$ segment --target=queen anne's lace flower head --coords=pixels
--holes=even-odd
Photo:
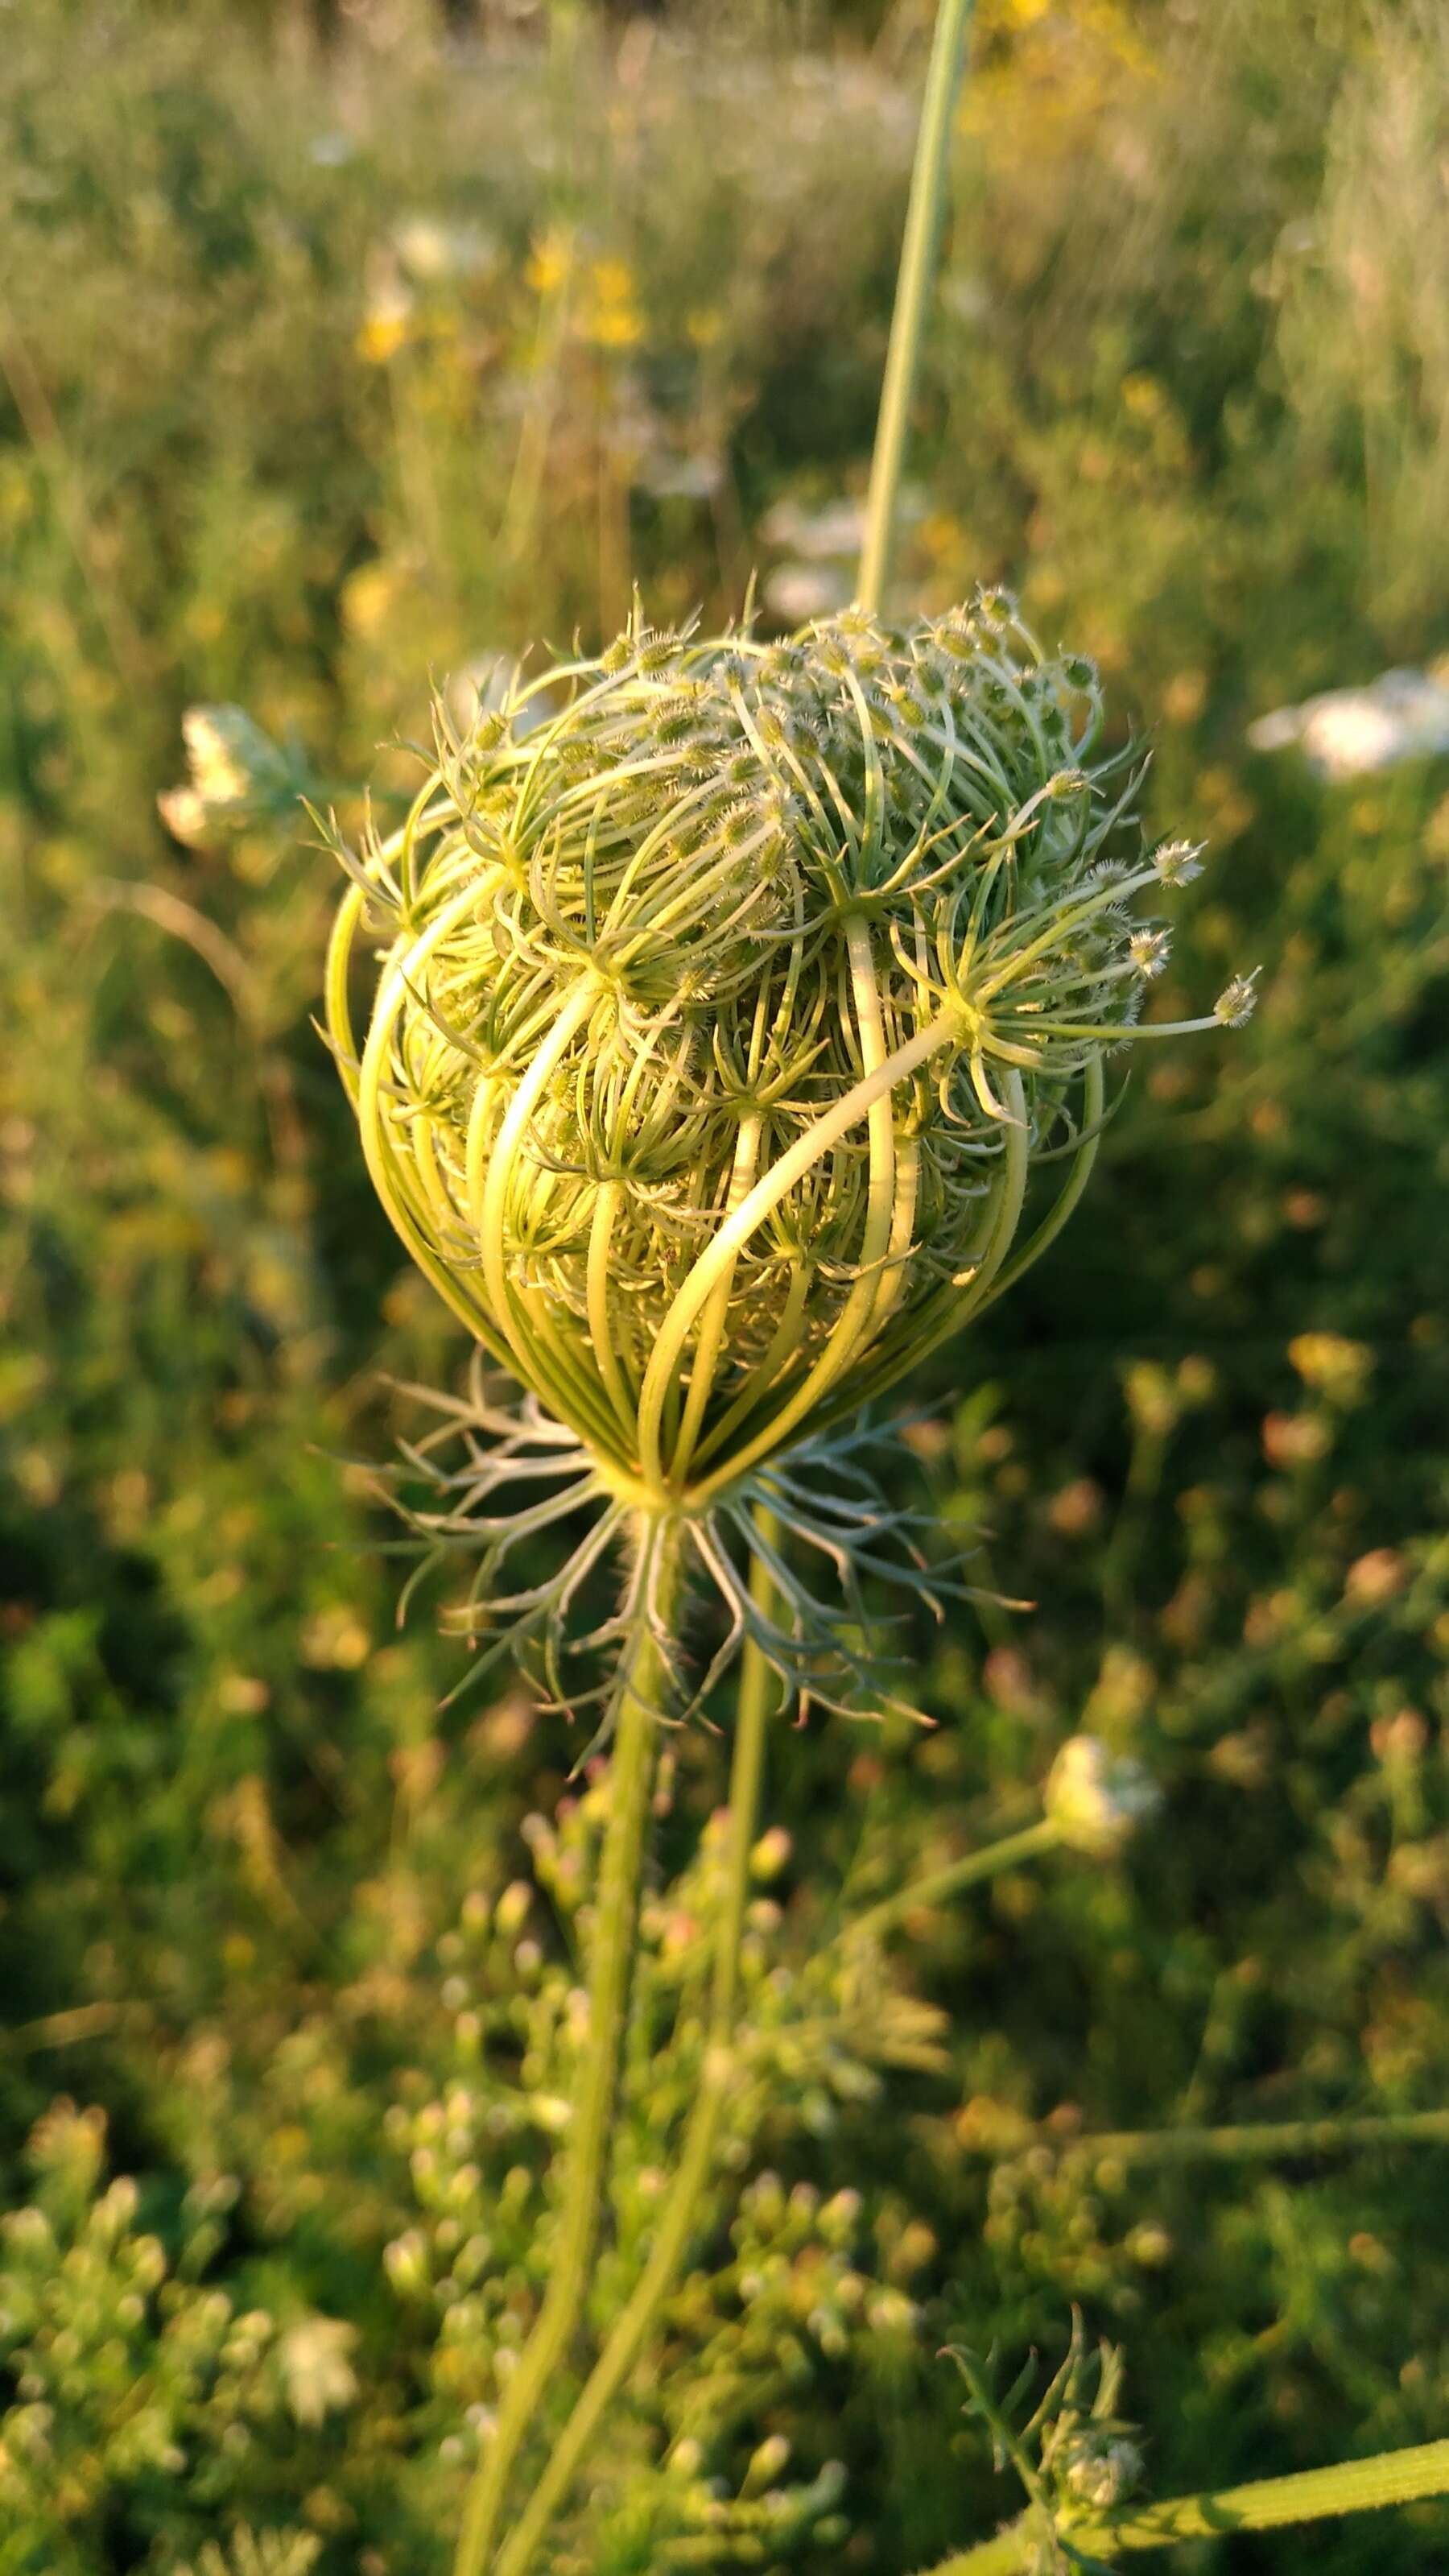
[[[329,1025],[377,1190],[404,1243],[475,1338],[581,1446],[593,1476],[622,1501],[702,1519],[782,1454],[842,1423],[1000,1294],[1054,1234],[1085,1184],[1102,1118],[1106,1055],[1144,1029],[1138,1014],[1167,939],[1131,905],[1197,871],[1189,844],[1134,857],[1131,755],[1103,753],[1098,675],[1085,659],[1043,656],[1004,597],[980,592],[966,609],[904,626],[852,610],[779,643],[630,627],[600,655],[522,678],[462,730],[439,708],[435,761],[400,832],[353,853],[329,971]],[[380,967],[366,1035],[354,1032],[348,972],[360,942],[379,943]],[[1246,987],[1236,985],[1219,1016],[1241,1017]]]
[[[1131,793],[1119,761],[1095,756],[1101,710],[1090,664],[1041,658],[1002,599],[980,595],[967,611],[904,628],[850,613],[776,645],[629,630],[600,657],[520,683],[464,736],[440,720],[437,762],[395,847],[363,856],[338,929],[332,1024],[378,1190],[403,1239],[481,1342],[620,1473],[680,1492],[711,1485],[889,1384],[999,1291],[1018,1256],[1028,1177],[1045,1155],[1084,1156],[1098,1123],[1102,1056],[1134,1030],[1144,982],[1163,962],[1166,934],[1125,916],[1132,896],[1183,871],[1119,856]],[[365,1045],[353,1043],[344,970],[364,921],[383,930],[382,970]],[[1239,1016],[1241,984],[1219,1010]]]

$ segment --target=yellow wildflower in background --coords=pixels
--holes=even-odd
[[[600,306],[593,314],[586,325],[585,336],[597,346],[603,348],[625,348],[637,345],[643,335],[642,323],[636,310],[631,306]]]
[[[600,348],[625,348],[636,345],[643,337],[643,323],[635,299],[634,274],[626,262],[612,257],[593,262],[590,277],[593,301],[583,327],[584,337]]]
[[[594,292],[601,303],[623,305],[632,301],[634,289],[633,273],[627,263],[617,259],[609,258],[592,263],[591,279]]]
[[[1128,375],[1123,379],[1120,390],[1123,407],[1131,416],[1145,420],[1153,420],[1161,416],[1165,401],[1163,389],[1154,377],[1146,373],[1136,372]]]
[[[977,57],[972,80],[964,86],[958,115],[959,129],[1013,155],[1019,153],[1028,126],[1034,148],[1058,159],[1074,154],[1109,103],[1120,98],[1124,83],[1155,81],[1159,65],[1135,26],[1125,0],[1077,0],[1071,11],[1052,8],[1046,0],[986,0],[980,12]]]
[[[388,297],[378,301],[365,316],[356,343],[358,354],[369,364],[384,365],[400,350],[407,340],[411,308],[410,300],[399,297]]]
[[[1329,1331],[1309,1331],[1296,1336],[1288,1345],[1288,1357],[1296,1372],[1310,1388],[1325,1395],[1330,1402],[1347,1408],[1363,1400],[1374,1365],[1374,1352],[1366,1345]]]
[[[551,225],[536,237],[525,273],[526,283],[542,297],[556,293],[567,280],[573,261],[573,235],[567,227]]]
[[[399,567],[383,557],[358,566],[343,584],[340,597],[343,624],[348,633],[366,640],[385,634],[396,608],[403,577]]]

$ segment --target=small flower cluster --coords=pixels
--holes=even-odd
[[[237,2194],[228,2176],[194,2186],[184,2202],[182,2260],[173,2266],[158,2236],[137,2229],[140,2194],[128,2176],[101,2187],[106,2126],[100,2114],[61,2100],[41,2119],[29,2143],[36,2197],[0,2223],[0,2357],[13,2384],[13,2400],[0,2416],[0,2521],[17,2530],[56,2501],[79,2528],[132,2488],[164,2479],[179,2497],[205,2487],[212,2496],[278,2420],[317,2421],[299,2401],[289,2341],[266,2310],[238,2311],[225,2291],[195,2281],[216,2247],[219,2221]],[[351,2330],[317,2318],[306,2322],[347,2336]]]
[[[879,2089],[881,2068],[940,2066],[940,2018],[891,1986],[872,1951],[867,1961],[782,1942],[783,1913],[772,1891],[790,1864],[790,1838],[775,1828],[755,1844],[740,1960],[749,2018],[734,2064],[716,2178],[720,2235],[729,2212],[729,2251],[695,2271],[681,2292],[672,2328],[679,2365],[641,2392],[640,2414],[653,2433],[630,2452],[627,2480],[612,2473],[595,2482],[587,2508],[591,2548],[601,2515],[650,2528],[650,2566],[686,2565],[706,2541],[784,2544],[790,2536],[844,2539],[842,2471],[797,2461],[778,2433],[759,2445],[741,2478],[740,2424],[769,2409],[783,2373],[797,2392],[869,2354],[908,2369],[926,2322],[916,2292],[940,2248],[902,2206],[753,2170],[766,2132],[777,2153],[801,2135],[818,2143]],[[409,2216],[384,2245],[383,2271],[397,2306],[393,2330],[424,2390],[432,2452],[442,2472],[467,2468],[495,2426],[553,2262],[568,2183],[569,2094],[589,2029],[570,1954],[580,1907],[594,1878],[608,1795],[603,1773],[579,1795],[523,1820],[533,1873],[490,1896],[473,1889],[437,1945],[441,2002],[452,2023],[441,2066],[401,2070],[382,2124],[386,2153]],[[721,1811],[684,1872],[642,1907],[633,2001],[641,2044],[616,2115],[613,2197],[617,2278],[633,2279],[668,2204],[673,2160],[699,2090],[707,2039],[696,2007],[717,1939]],[[552,1915],[570,1928],[566,1944],[550,1938]],[[612,2563],[601,2541],[589,2563]]]

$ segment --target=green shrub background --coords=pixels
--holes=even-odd
[[[342,1095],[310,1022],[333,883],[319,854],[261,827],[183,847],[158,820],[188,703],[238,699],[328,781],[402,782],[430,684],[491,651],[609,631],[639,583],[651,614],[727,616],[800,518],[863,487],[910,146],[920,12],[844,37],[750,9],[713,31],[557,14],[459,48],[401,0],[350,16],[326,53],[300,17],[40,0],[5,12],[0,94],[0,1192],[0,1684],[6,1713],[0,2506],[2,2576],[424,2576],[442,2568],[469,2455],[537,2292],[592,1809],[567,1726],[509,1695],[439,1710],[458,1668],[423,1613],[400,1635],[365,1472],[412,1416],[381,1376],[447,1384],[463,1354],[372,1203]],[[1099,2154],[1077,2134],[1438,2108],[1449,2077],[1444,1023],[1449,766],[1424,761],[1334,786],[1243,741],[1265,708],[1440,652],[1449,640],[1449,34],[1429,2],[982,0],[901,583],[929,607],[1005,577],[1044,636],[1093,651],[1153,742],[1150,821],[1209,841],[1161,1007],[1205,1006],[1233,967],[1264,961],[1260,1013],[1244,1035],[1163,1050],[1133,1075],[1085,1206],[1046,1264],[934,1369],[899,1478],[979,1539],[984,1577],[1037,1603],[916,1639],[934,1734],[820,1723],[776,1736],[747,1966],[759,2039],[708,2241],[553,2560],[558,2576],[792,2563],[901,2576],[1012,2511],[939,2345],[1062,2352],[1071,2305],[1125,2348],[1157,2494],[1441,2435],[1449,2364],[1447,2151],[1415,2143],[1295,2161]],[[879,1989],[844,1995],[818,1954],[843,1910],[1024,1817],[1057,1742],[1083,1724],[1151,1764],[1164,1814],[1121,1866],[1062,1857],[904,1926]],[[645,2225],[689,2076],[710,1900],[694,1854],[724,1787],[721,1741],[699,1728],[674,1745],[621,2148],[620,2262]],[[1440,2564],[1447,2510],[1179,2548],[1173,2570],[1399,2576]]]

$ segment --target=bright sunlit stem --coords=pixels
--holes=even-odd
[[[973,0],[940,0],[927,75],[873,457],[859,586],[860,604],[874,611],[882,607],[890,572],[909,424],[946,196],[954,112]]]
[[[635,1410],[615,1345],[611,1307],[609,1255],[613,1230],[624,1186],[615,1179],[600,1185],[592,1216],[586,1278],[587,1309],[590,1335],[597,1365],[624,1434],[632,1444]]]

